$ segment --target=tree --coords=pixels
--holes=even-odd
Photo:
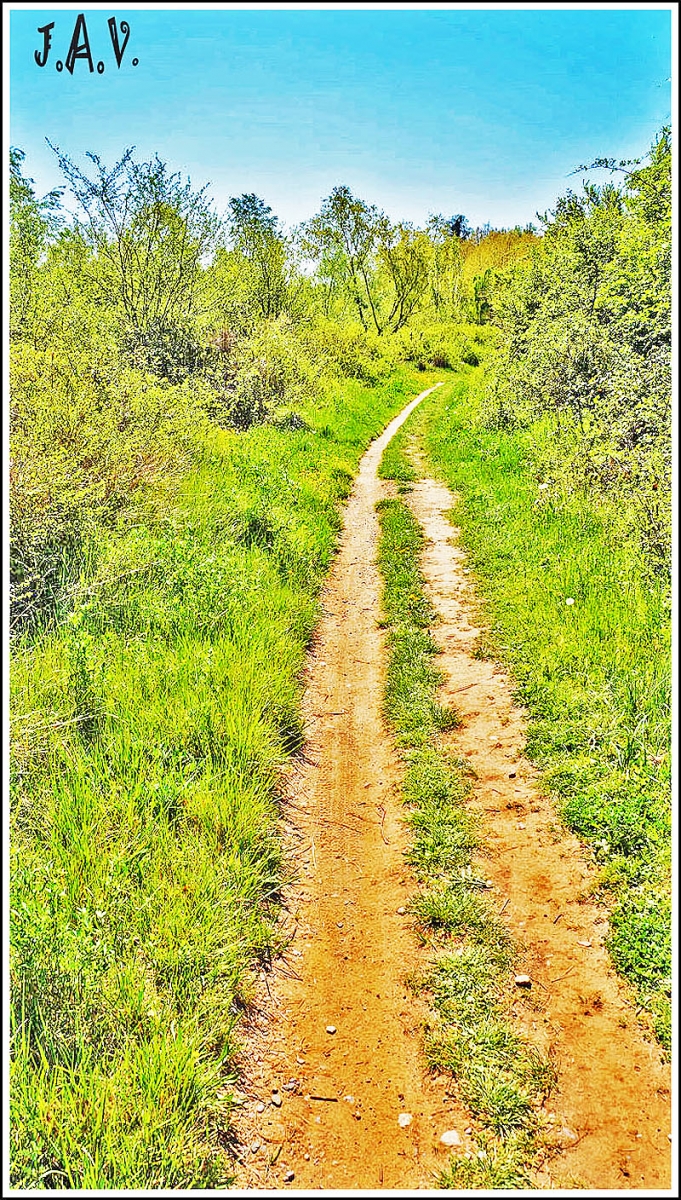
[[[373,275],[374,259],[380,232],[386,219],[378,209],[353,196],[347,185],[336,186],[319,211],[304,228],[304,244],[308,253],[319,260],[325,254],[342,253],[345,259],[347,284],[351,299],[363,328],[367,330],[371,321],[378,334],[383,330],[378,310],[378,303]]]
[[[288,261],[287,246],[278,219],[262,199],[252,193],[230,198],[228,220],[230,236],[234,250],[246,260],[249,270],[248,300],[261,317],[268,319],[279,316],[286,305],[289,290],[287,272]]]
[[[54,189],[41,199],[35,195],[33,179],[24,176],[22,170],[25,154],[19,147],[11,147],[9,183],[10,217],[10,328],[13,336],[22,336],[30,325],[30,314],[33,307],[36,272],[50,239],[62,225],[61,206],[62,189]]]
[[[173,355],[172,341],[176,333],[186,336],[191,321],[202,309],[204,277],[203,266],[218,244],[222,226],[206,195],[206,187],[196,191],[156,155],[150,162],[136,162],[130,147],[112,168],[107,168],[96,154],[87,153],[95,169],[90,177],[57,148],[52,146],[64,175],[80,208],[73,228],[90,250],[90,260],[85,269],[88,281],[110,305],[112,300],[119,307],[133,344],[152,348],[159,341],[164,344],[162,359]]]
[[[456,214],[446,220],[445,225],[449,236],[455,237],[465,241],[472,236],[473,231],[466,217],[462,214]]]
[[[463,263],[460,239],[451,232],[450,222],[439,214],[430,214],[427,225],[427,232],[432,248],[430,263],[430,292],[432,304],[438,316],[453,319],[459,314],[460,296]]]
[[[393,299],[385,323],[393,332],[397,332],[408,322],[427,290],[432,249],[427,234],[402,223],[392,226],[386,221],[380,229],[380,258],[386,269],[392,287]]]

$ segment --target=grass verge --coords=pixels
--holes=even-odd
[[[11,893],[11,1170],[13,1186],[22,1188],[155,1189],[226,1186],[231,1176],[227,1145],[234,1076],[232,1064],[240,1010],[248,1003],[251,969],[277,951],[277,897],[285,872],[277,831],[277,785],[281,764],[302,742],[299,672],[318,613],[317,596],[341,527],[340,509],[364,447],[421,386],[423,377],[406,371],[374,389],[349,382],[301,417],[295,428],[255,427],[242,434],[216,431],[192,449],[193,468],[182,478],[140,487],[114,529],[102,532],[69,614],[53,629],[15,643],[12,668]]]
[[[455,383],[438,391],[407,425],[411,436],[416,430],[436,471],[460,497],[455,516],[483,605],[483,619],[489,630],[477,652],[503,660],[517,681],[517,695],[530,712],[527,753],[537,763],[566,823],[585,843],[599,869],[596,891],[610,907],[609,949],[616,968],[635,986],[642,1009],[648,1010],[661,1045],[669,1050],[671,1033],[670,826],[670,600],[668,584],[649,570],[645,557],[613,500],[591,492],[567,491],[546,474],[548,429],[542,424],[519,430],[491,429],[483,424],[480,403],[484,382],[482,369],[464,369]]]
[[[453,1156],[439,1183],[444,1188],[517,1188],[531,1186],[532,1173],[547,1152],[537,1109],[556,1081],[552,1065],[516,1034],[506,1016],[514,1000],[511,973],[516,953],[506,928],[486,898],[486,882],[475,869],[474,854],[479,844],[478,822],[466,805],[470,780],[469,768],[446,749],[441,735],[456,725],[456,713],[439,705],[436,694],[441,677],[435,662],[437,649],[429,631],[435,616],[424,592],[418,558],[424,540],[420,526],[401,499],[387,499],[378,505],[380,524],[379,562],[383,583],[383,602],[390,654],[383,707],[405,760],[403,795],[413,836],[409,857],[421,886],[410,907],[432,954],[431,966],[415,984],[430,994],[434,1017],[427,1031],[426,1050],[431,1065],[454,1076],[461,1098],[472,1115],[477,1149]]]

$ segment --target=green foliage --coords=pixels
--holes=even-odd
[[[476,322],[487,321],[489,305],[482,295],[491,278],[486,249],[488,241],[494,244],[493,261],[498,262],[495,238],[502,235],[510,245],[505,261],[524,253],[528,235],[483,233],[468,245],[468,232],[457,217],[447,221],[440,216],[431,216],[424,231],[406,222],[391,223],[384,213],[353,195],[347,186],[339,186],[325,199],[318,214],[300,228],[299,237],[302,253],[314,262],[325,315],[353,313],[367,332],[370,328],[380,335],[400,334],[418,319],[437,322],[470,319]],[[476,262],[484,264],[482,282],[472,280],[464,265],[469,251],[476,251]]]
[[[238,257],[239,273],[245,286],[244,302],[246,309],[263,319],[278,317],[283,312],[291,298],[291,281],[289,277],[289,262],[286,242],[279,227],[279,222],[262,200],[252,193],[230,199],[229,230],[234,251]]]
[[[221,224],[206,196],[206,187],[196,192],[178,173],[171,173],[157,155],[151,162],[136,162],[130,149],[109,169],[96,154],[87,153],[95,172],[89,176],[59,149],[54,148],[63,173],[80,209],[72,230],[86,248],[78,268],[81,281],[90,288],[95,299],[113,309],[123,326],[124,348],[159,375],[165,367],[175,368],[176,360],[192,365],[200,357],[200,346],[191,342],[192,321],[205,305],[203,261],[213,253],[221,234]]]
[[[378,243],[380,230],[386,219],[376,208],[353,196],[349,188],[343,185],[335,188],[323,203],[319,213],[304,226],[302,232],[304,250],[312,257],[321,260],[325,278],[333,284],[337,278],[347,289],[357,316],[365,331],[371,326],[380,334],[382,326],[379,316],[373,268],[373,257]]]
[[[10,148],[9,200],[10,306],[10,331],[12,337],[20,336],[31,326],[35,301],[35,290],[37,268],[47,248],[51,234],[56,233],[60,225],[59,206],[61,192],[58,188],[39,200],[33,190],[33,180],[24,176],[22,170],[25,154],[18,148]]]
[[[652,148],[647,164],[627,174],[623,187],[586,185],[582,197],[569,192],[544,219],[545,231],[531,258],[497,274],[487,289],[491,318],[503,331],[502,349],[487,391],[487,422],[493,427],[527,424],[548,415],[539,470],[572,490],[616,494],[653,571],[669,572],[671,537],[670,485],[671,479],[670,399],[671,395],[671,148],[669,130],[663,129]]]
[[[13,631],[37,628],[58,615],[68,605],[74,583],[94,552],[95,529],[109,525],[138,489],[144,489],[162,475],[185,469],[195,440],[207,426],[205,411],[208,399],[205,387],[171,386],[106,357],[106,350],[95,367],[94,348],[66,337],[48,352],[19,341],[11,350],[11,413],[12,450],[10,476],[11,529],[10,534],[10,576]]]

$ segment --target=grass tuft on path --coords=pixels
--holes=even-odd
[[[485,897],[486,883],[474,869],[474,853],[479,844],[478,818],[467,808],[470,780],[469,767],[447,750],[440,735],[457,724],[456,713],[439,705],[437,693],[441,677],[434,660],[438,650],[428,630],[436,618],[424,590],[419,558],[424,539],[421,527],[401,499],[387,499],[377,506],[380,522],[379,563],[383,584],[382,600],[390,652],[383,708],[404,759],[403,797],[412,834],[409,857],[421,886],[410,907],[422,936],[432,949],[431,965],[415,984],[430,994],[434,1015],[426,1036],[426,1052],[432,1067],[453,1073],[462,1100],[472,1114],[477,1148],[472,1158],[454,1155],[439,1181],[443,1188],[515,1188],[531,1186],[532,1170],[540,1163],[544,1149],[537,1109],[556,1081],[552,1065],[516,1035],[505,1016],[512,1004],[511,970],[517,954],[506,928]],[[392,470],[384,458],[384,475]]]

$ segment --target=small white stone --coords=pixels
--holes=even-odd
[[[570,597],[567,597],[565,601],[566,605],[571,606],[575,604],[574,598]]]
[[[332,1025],[328,1025],[326,1028],[326,1032],[331,1035],[336,1033],[336,1027]]]
[[[401,906],[396,910],[398,915],[404,915],[406,911],[405,907]]]
[[[413,1118],[411,1113],[400,1113],[398,1117],[398,1124],[401,1128],[405,1128],[411,1124]]]
[[[447,1146],[455,1146],[461,1144],[460,1136],[456,1130],[452,1129],[444,1132],[439,1139],[441,1143]]]

